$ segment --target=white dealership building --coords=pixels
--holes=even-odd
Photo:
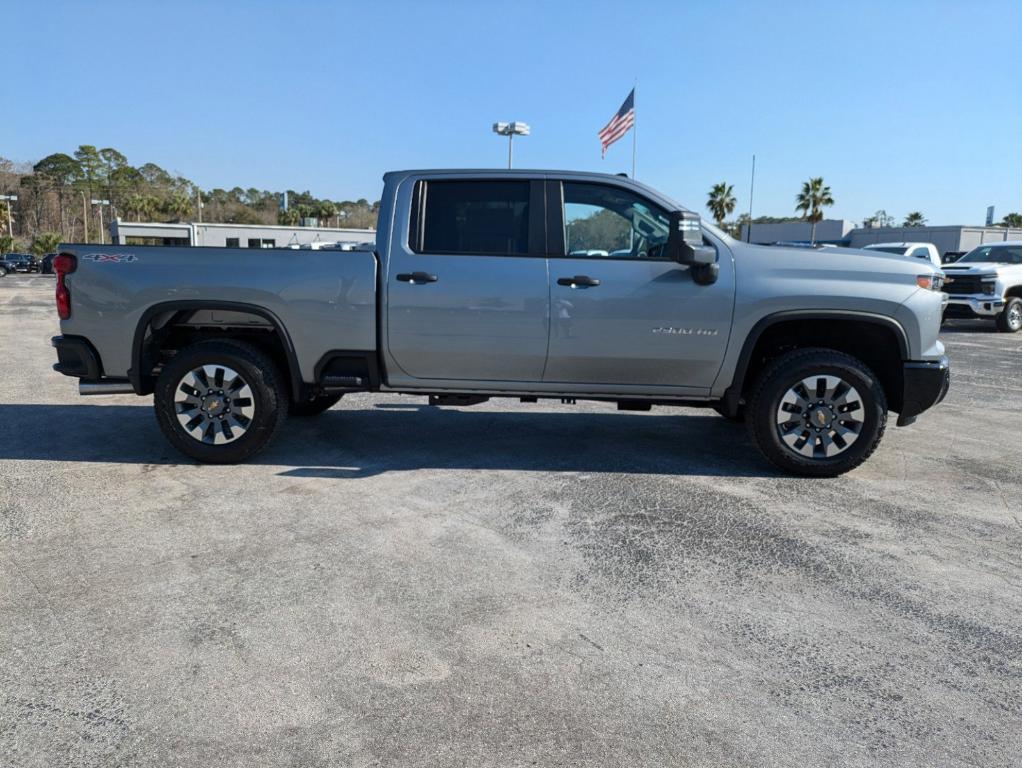
[[[966,252],[984,243],[1022,239],[1022,229],[990,226],[971,226],[959,225],[904,227],[862,227],[852,220],[824,220],[818,223],[816,229],[816,242],[858,248],[874,243],[909,242],[922,242],[935,244],[940,254],[959,253]],[[811,235],[811,223],[803,221],[770,223],[752,223],[750,242],[760,244],[801,242],[808,243]],[[748,240],[747,224],[742,230],[742,240]]]
[[[197,222],[183,223],[127,222],[118,218],[109,225],[113,244],[132,245],[198,246],[250,248],[284,248],[322,242],[339,242],[356,244],[375,241],[376,231],[371,229],[349,229],[318,227],[210,223]]]

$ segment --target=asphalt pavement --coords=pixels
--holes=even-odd
[[[954,378],[948,399],[909,428],[891,428],[871,461],[841,479],[809,480],[781,476],[758,455],[741,428],[706,410],[655,408],[649,413],[616,412],[612,404],[525,404],[503,399],[470,408],[430,408],[423,398],[357,394],[317,418],[289,421],[278,440],[248,466],[201,466],[180,457],[160,436],[148,397],[78,397],[74,382],[52,371],[53,282],[44,277],[9,276],[0,280],[0,761],[2,766],[618,766],[1018,766],[1022,749],[1022,337],[995,333],[989,323],[957,322],[945,329]]]

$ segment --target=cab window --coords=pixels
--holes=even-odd
[[[564,204],[565,255],[574,257],[660,259],[670,231],[668,212],[649,201],[627,190],[607,185],[565,182],[563,186]]]
[[[414,193],[412,222],[420,222],[421,230],[412,232],[410,245],[415,252],[431,254],[526,255],[529,250],[530,181],[433,181],[426,182],[419,182]]]

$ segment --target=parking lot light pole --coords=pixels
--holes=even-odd
[[[91,199],[91,204],[98,206],[100,243],[105,244],[105,237],[103,227],[103,214],[102,209],[103,205],[110,206],[110,200],[98,199]]]
[[[513,121],[511,122],[497,122],[493,124],[492,131],[500,135],[507,136],[509,141],[508,152],[508,169],[512,169],[513,155],[513,136],[516,135],[526,136],[530,134],[530,126],[523,122]]]
[[[18,200],[18,195],[0,195],[0,199],[5,200],[7,209],[8,232],[10,237],[13,238],[12,212],[11,207],[11,203]]]

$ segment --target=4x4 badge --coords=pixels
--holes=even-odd
[[[82,256],[82,259],[100,263],[128,263],[137,261],[137,256],[133,254],[105,253],[92,253]]]

